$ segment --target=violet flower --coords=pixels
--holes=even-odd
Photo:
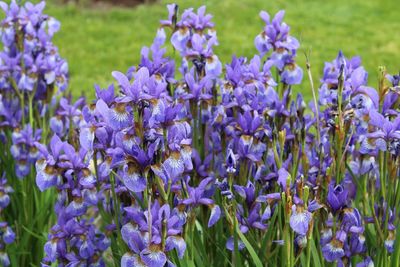
[[[297,234],[302,235],[306,235],[308,231],[310,222],[311,222],[312,218],[312,216],[311,212],[310,212],[300,205],[293,205],[292,208],[292,214],[290,218],[290,225],[294,232],[295,231]]]
[[[336,212],[345,206],[347,202],[348,191],[341,185],[334,186],[333,184],[330,184],[328,190],[327,201],[329,205],[334,212]]]
[[[374,141],[377,148],[383,151],[390,149],[392,153],[396,153],[396,149],[390,148],[389,146],[394,144],[393,141],[400,140],[400,116],[398,116],[392,121],[389,120],[375,110],[371,110],[369,114],[370,118],[369,124],[377,128],[376,131],[369,133],[366,136]]]

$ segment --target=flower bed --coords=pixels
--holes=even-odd
[[[0,55],[0,137],[2,141],[0,194],[1,222],[0,259],[3,265],[27,266],[31,263],[46,266],[246,266],[330,266],[334,263],[341,266],[398,266],[400,259],[400,238],[395,226],[399,223],[400,184],[399,180],[400,156],[399,75],[388,75],[381,67],[378,90],[367,86],[367,74],[358,57],[347,58],[340,52],[332,62],[326,63],[319,87],[314,84],[309,62],[304,70],[295,63],[300,44],[290,33],[290,27],[283,22],[284,12],[280,11],[273,18],[263,11],[259,14],[265,26],[253,41],[258,53],[251,59],[233,56],[231,62],[223,64],[212,49],[219,43],[212,19],[204,7],[185,10],[180,16],[176,4],[168,5],[168,18],[162,21],[151,46],[142,48],[140,62],[125,72],[112,71],[116,84],[104,89],[95,86],[96,100],[79,99],[74,103],[67,93],[68,66],[50,40],[61,26],[55,19],[43,14],[44,4],[18,6],[13,0],[10,5],[0,2],[6,16],[1,25],[3,51]],[[314,98],[307,105],[301,95],[293,96],[292,89],[301,82],[307,75]],[[165,54],[170,44],[179,58],[177,62]]]

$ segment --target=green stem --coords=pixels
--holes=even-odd
[[[320,123],[319,112],[319,108],[318,104],[315,90],[314,83],[311,71],[311,65],[309,61],[309,59],[306,55],[306,64],[308,76],[310,83],[310,85],[312,90],[314,106],[315,106],[315,113],[317,125],[316,129],[317,139],[318,144],[317,142],[318,152],[319,150],[319,145],[321,144]]]
[[[115,223],[118,230],[117,231],[117,239],[119,244],[121,244],[123,243],[121,234],[120,229],[120,224],[119,220],[120,212],[119,208],[120,206],[117,197],[115,189],[115,178],[113,174],[114,173],[110,173],[111,190],[112,194],[114,207],[115,217]],[[118,252],[118,258],[113,262],[116,262],[119,267],[120,260],[122,253],[121,254],[119,250]]]

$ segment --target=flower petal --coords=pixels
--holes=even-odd
[[[221,214],[221,210],[219,206],[217,205],[213,205],[211,208],[211,214],[208,223],[208,227],[210,227],[214,225],[220,218]]]

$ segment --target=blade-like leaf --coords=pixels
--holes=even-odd
[[[240,230],[238,226],[236,226],[236,232],[245,245],[250,254],[251,257],[256,267],[261,267],[263,266],[262,263],[254,249],[251,245],[250,243],[244,235]]]

